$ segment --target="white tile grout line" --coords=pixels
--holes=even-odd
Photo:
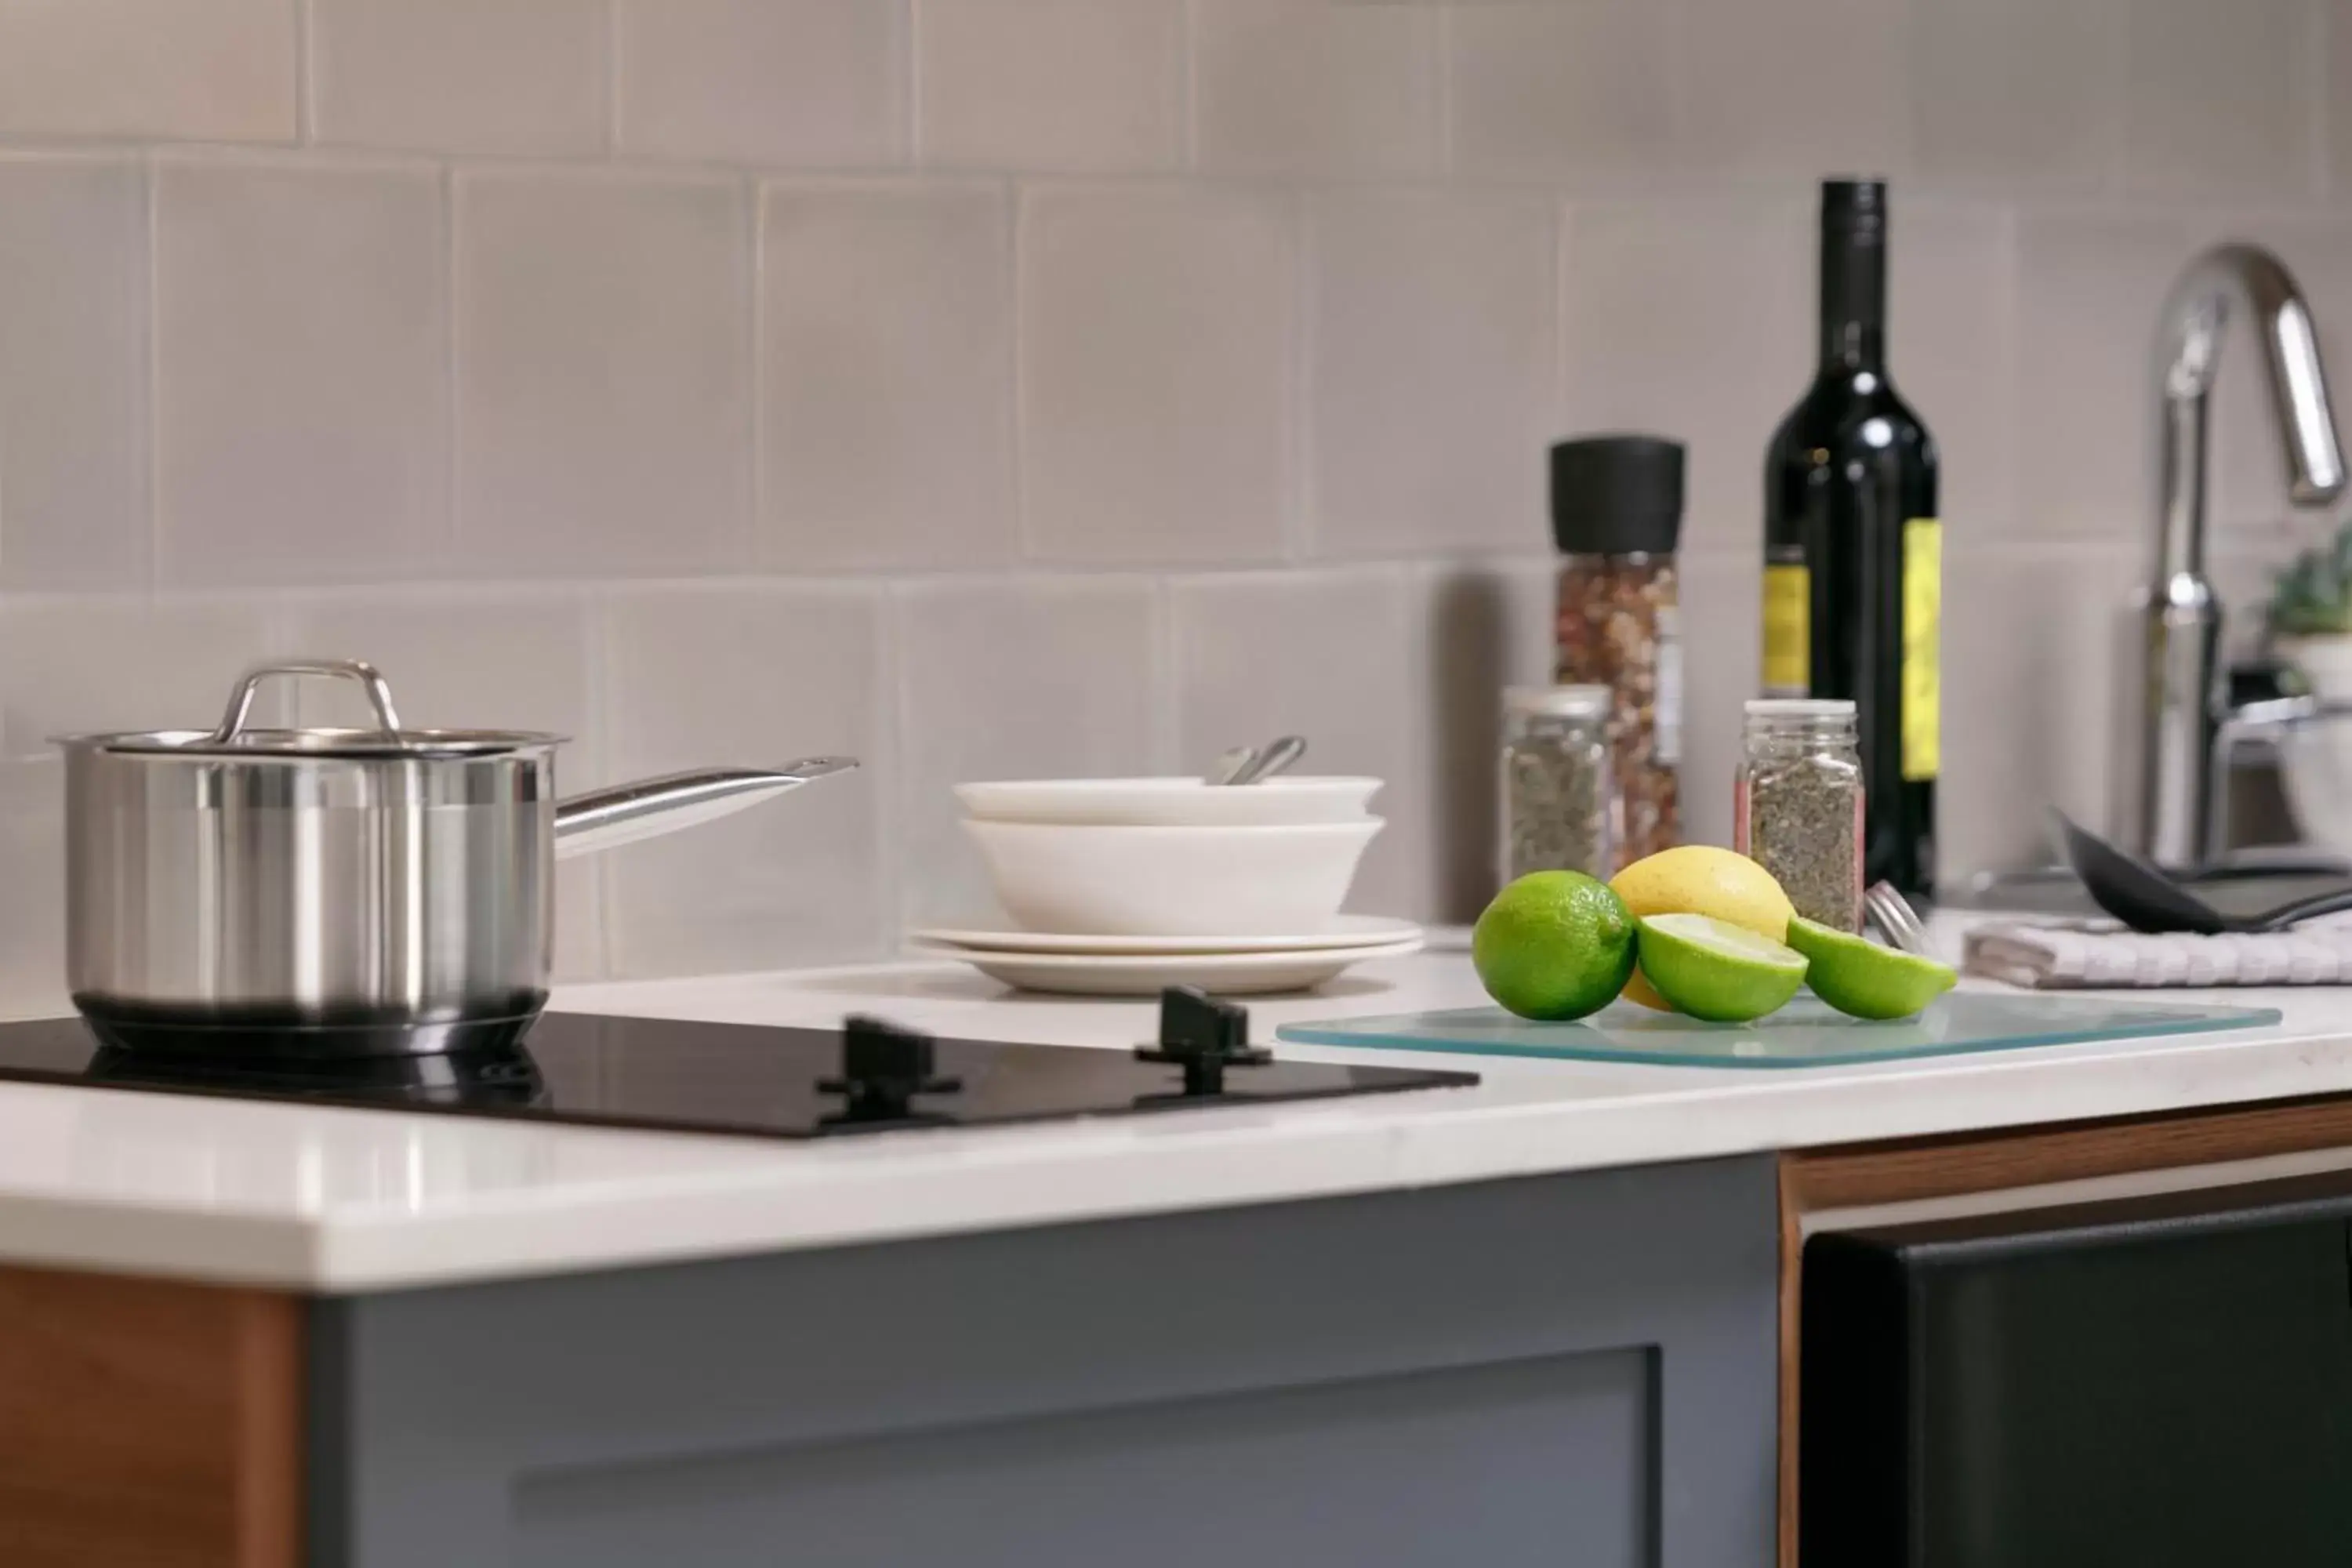
[[[1201,163],[1200,146],[1199,61],[1200,34],[1199,0],[1182,0],[1179,18],[1178,57],[1173,68],[1177,74],[1178,141],[1177,167],[1187,174],[1197,170]]]
[[[317,26],[314,0],[297,0],[293,14],[296,84],[296,143],[306,147],[315,142],[317,135]]]
[[[443,169],[440,182],[443,222],[441,268],[444,310],[441,359],[445,450],[443,542],[452,567],[462,557],[466,538],[462,500],[463,428],[461,365],[463,347],[460,321],[458,174],[454,166]]]
[[[152,152],[142,158],[146,300],[146,327],[143,392],[145,404],[147,458],[146,493],[148,530],[145,591],[152,595],[161,592],[164,554],[162,459],[163,447],[161,385],[162,365],[162,323],[161,293],[162,242],[159,219],[161,173]]]
[[[897,0],[899,26],[895,29],[899,35],[898,57],[901,68],[891,74],[895,88],[905,98],[894,117],[892,137],[904,139],[899,161],[913,169],[926,166],[926,127],[923,117],[922,39],[925,0]]]
[[[1310,556],[1322,532],[1321,496],[1316,475],[1317,438],[1315,357],[1320,345],[1317,324],[1320,296],[1317,275],[1318,247],[1313,198],[1301,191],[1291,197],[1291,319],[1282,373],[1282,475],[1277,535],[1281,559],[1287,563]]]
[[[606,160],[617,160],[621,145],[621,108],[623,63],[621,6],[625,0],[604,0],[603,13],[604,31],[602,142]]]
[[[764,189],[757,175],[747,175],[736,184],[737,219],[750,226],[733,249],[744,275],[740,281],[746,333],[741,344],[746,450],[742,458],[740,520],[742,559],[756,568],[767,553],[766,461],[765,444],[767,381],[765,371],[765,256]]]

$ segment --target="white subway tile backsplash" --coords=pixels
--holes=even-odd
[[[1948,564],[1944,605],[1943,773],[1937,788],[1939,874],[1956,880],[1971,873],[2047,863],[2050,853],[2045,812],[2054,805],[2088,825],[2112,825],[2111,811],[2124,753],[2123,656],[2132,626],[2128,603],[2144,555],[2137,542],[2048,548],[1978,559],[1955,554]]]
[[[1899,202],[1891,210],[1889,362],[1896,385],[1932,431],[1940,453],[1941,510],[1953,536],[2002,536],[2012,531],[2014,425],[2009,390],[2014,384],[2014,230],[2010,213],[1997,206]]]
[[[1059,561],[1242,561],[1278,555],[1290,493],[1289,458],[1297,219],[1294,203],[1276,195],[1229,190],[1087,189],[1033,192],[1024,203],[1020,265],[1022,468],[1026,541],[1033,554]]]
[[[1916,168],[1925,176],[2027,188],[2093,188],[2113,175],[2118,164],[2124,77],[2124,9],[2129,0],[1914,0],[1909,34],[1911,110]]]
[[[2239,197],[2310,195],[2317,190],[2318,107],[2308,61],[2319,42],[2314,0],[2232,0],[2221,6],[2206,0],[2128,0],[2126,169],[2131,187],[2155,193],[2222,189]]]
[[[1904,0],[1685,0],[1679,19],[1678,110],[1682,148],[1695,163],[1712,168],[1814,177],[1828,172],[1902,173],[1908,165],[1910,130],[1904,92]]]
[[[291,142],[298,132],[297,0],[0,0],[0,134],[160,137],[189,141]]]
[[[751,423],[749,239],[746,194],[730,181],[503,173],[461,175],[456,192],[457,528],[469,567],[550,578],[723,569],[748,560]]]
[[[903,161],[907,149],[908,37],[906,0],[616,0],[616,142],[622,152],[694,159],[732,159],[757,164],[867,167]]]
[[[1438,153],[1438,11],[1426,5],[1336,5],[1328,0],[1194,0],[1192,72],[1197,156],[1205,170],[1249,174],[1420,175],[1434,171]]]
[[[961,829],[952,784],[1006,778],[1139,775],[1162,771],[1170,762],[1158,737],[1160,613],[1152,585],[1134,578],[1103,576],[914,584],[898,589],[892,610],[899,697],[896,856],[906,871],[903,908],[909,925],[982,917],[992,907],[984,874]]]
[[[1732,779],[1740,753],[1745,702],[1758,693],[1759,678],[1762,554],[1759,547],[1728,555],[1686,556],[1681,563],[1679,605],[1684,641],[1683,741],[1679,795],[1684,841],[1728,846],[1732,836]]]
[[[1498,768],[1504,689],[1511,685],[1545,685],[1552,682],[1556,562],[1548,555],[1420,564],[1408,568],[1408,669],[1403,686],[1425,731],[1417,759],[1425,822],[1423,915],[1463,923],[1474,920],[1499,886]]]
[[[1642,172],[1662,167],[1670,156],[1675,97],[1670,80],[1672,23],[1669,8],[1648,0],[1598,0],[1565,5],[1550,0],[1459,6],[1448,17],[1451,137],[1454,167],[1477,175],[1548,176]]]
[[[1811,203],[1679,199],[1580,204],[1570,210],[1564,258],[1566,434],[1636,429],[1672,437],[1688,445],[1684,550],[1754,549],[1761,536],[1761,456],[1777,422],[1805,389],[1814,358]]]
[[[1184,13],[1181,0],[917,0],[919,153],[926,161],[947,165],[1054,170],[1166,169],[1181,161],[1183,137]]]
[[[61,1016],[69,1011],[64,942],[64,798],[62,765],[53,758],[30,761],[0,758],[0,863],[5,863],[15,896],[0,902],[0,996],[6,997],[12,1017]]]
[[[135,163],[110,158],[0,158],[0,583],[11,588],[134,586],[146,582],[150,558],[147,416],[149,268],[143,176]]]
[[[465,153],[551,154],[600,153],[606,141],[608,0],[311,0],[310,50],[316,133],[321,142]]]
[[[619,848],[606,854],[612,971],[616,977],[761,969],[880,956],[891,930],[890,874],[881,857],[895,755],[883,732],[880,593],[862,588],[761,585],[632,591],[615,596],[606,608],[606,748],[613,778],[630,779],[706,766],[773,766],[815,753],[857,756],[865,765],[680,834]]]
[[[591,616],[584,595],[544,590],[436,586],[358,594],[341,592],[304,597],[287,606],[284,647],[309,656],[364,658],[375,664],[392,687],[404,724],[420,727],[539,731],[566,736],[555,767],[561,789],[572,794],[607,781],[601,755],[601,725],[590,678]],[[557,868],[554,963],[558,980],[596,979],[604,973],[600,858],[565,861]],[[344,682],[306,679],[292,689],[294,717],[303,724],[359,725],[371,722],[364,700]]]
[[[15,760],[55,758],[50,739],[62,734],[136,730],[205,728],[217,721],[237,679],[249,665],[284,648],[280,616],[265,602],[209,596],[159,601],[124,595],[12,597],[0,601],[0,750]],[[266,722],[284,721],[286,692],[274,685],[259,694],[254,712]]]
[[[771,188],[763,201],[761,343],[762,559],[789,569],[887,566],[929,569],[1013,560],[1020,551],[1012,493],[1010,222],[1004,195],[992,186],[834,186]]]
[[[2199,224],[2176,217],[2032,214],[2020,220],[2015,420],[2018,511],[2014,538],[2139,538],[2151,525],[2158,396],[2153,358],[2159,310],[2175,279],[2189,263],[2204,237]]]
[[[155,451],[160,579],[174,584],[361,579],[421,574],[448,563],[445,247],[440,180],[429,168],[170,161],[155,169]]]
[[[1325,553],[1535,548],[1545,537],[1539,486],[1543,446],[1551,424],[1557,209],[1540,197],[1382,195],[1318,198],[1308,209],[1313,284],[1311,451],[1315,548]]]
[[[2321,147],[2328,193],[2339,205],[2352,190],[2352,115],[2332,92],[2321,94],[2321,114],[2326,127]],[[2352,0],[2322,0],[2321,23],[2324,37],[2316,58],[2323,81],[2330,84],[2352,80]]]
[[[1396,566],[1309,572],[1234,574],[1176,580],[1169,588],[1175,659],[1177,758],[1181,771],[1196,771],[1231,746],[1291,732],[1308,738],[1311,749],[1303,772],[1376,776],[1387,781],[1371,809],[1388,822],[1367,854],[1348,903],[1351,910],[1407,915],[1424,907],[1429,883],[1429,797],[1420,755],[1427,679],[1414,666],[1415,637],[1406,574]]]

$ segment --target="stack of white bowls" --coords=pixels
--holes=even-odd
[[[1422,933],[1410,923],[1339,913],[1364,852],[1384,824],[1366,808],[1381,782],[1370,777],[1283,776],[1244,786],[1214,786],[1189,778],[1034,780],[958,784],[965,824],[1011,925],[917,931],[919,943],[970,961],[997,978],[1033,988],[1126,995],[1185,983],[1232,994],[1292,989],[1329,978],[1352,963],[1417,948]]]

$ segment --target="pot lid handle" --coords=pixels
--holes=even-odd
[[[385,740],[397,740],[400,723],[386,679],[373,665],[359,659],[296,659],[269,661],[251,668],[237,681],[221,723],[210,738],[213,744],[226,744],[235,742],[246,730],[249,710],[260,683],[274,677],[318,676],[356,680],[362,686],[378,722],[380,733]]]

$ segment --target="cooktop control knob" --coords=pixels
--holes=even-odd
[[[1270,1051],[1248,1047],[1248,1011],[1237,1004],[1215,999],[1197,988],[1178,985],[1162,991],[1158,1044],[1136,1048],[1141,1061],[1179,1065],[1182,1069],[1185,1096],[1211,1096],[1223,1092],[1223,1074],[1228,1068],[1261,1066],[1272,1059]]]
[[[845,1105],[840,1120],[856,1121],[899,1120],[909,1117],[911,1098],[919,1094],[950,1094],[961,1089],[960,1079],[935,1076],[935,1041],[929,1035],[865,1016],[852,1016],[844,1022],[841,1076],[818,1080],[820,1092],[845,1096]]]

